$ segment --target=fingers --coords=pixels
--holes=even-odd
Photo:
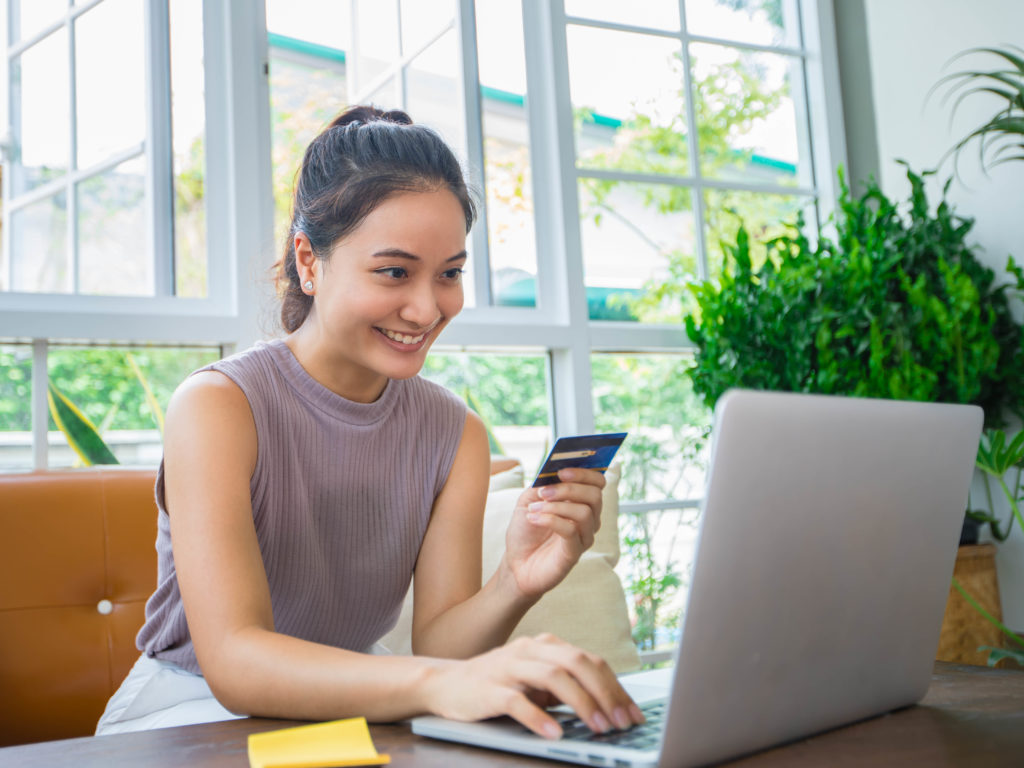
[[[542,635],[536,638],[521,638],[512,644],[517,654],[526,659],[517,671],[524,683],[534,688],[548,691],[575,711],[578,717],[596,732],[605,732],[613,728],[625,729],[644,720],[642,714],[619,683],[611,669],[602,658],[549,635]]]
[[[533,523],[543,525],[550,528],[560,535],[567,538],[577,533],[585,550],[593,544],[593,535],[600,529],[602,504],[601,491],[596,485],[584,483],[572,483],[564,482],[542,487],[536,491],[540,499],[528,504],[528,517]],[[603,476],[592,470],[571,470],[577,472],[585,472],[595,475],[603,480]]]
[[[603,489],[607,482],[603,473],[597,470],[577,467],[568,467],[558,471],[559,480],[563,483],[577,483],[595,486],[599,489]]]
[[[563,539],[577,539],[583,551],[593,545],[596,526],[593,510],[588,506],[563,503],[532,502],[528,507],[527,518],[532,524],[547,528]]]

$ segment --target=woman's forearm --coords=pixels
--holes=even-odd
[[[414,626],[412,641],[413,652],[418,655],[446,658],[463,659],[482,653],[505,643],[526,612],[537,602],[537,598],[523,595],[503,561],[493,576],[475,595],[443,612],[417,631]]]
[[[199,660],[212,691],[225,707],[239,714],[296,719],[325,720],[361,715],[374,722],[388,722],[432,711],[426,690],[428,681],[443,667],[454,662],[441,659],[399,656],[378,656],[354,652],[307,641],[252,626],[234,633],[219,644],[219,648],[199,655]]]

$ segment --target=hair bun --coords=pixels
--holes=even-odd
[[[413,121],[407,113],[398,109],[385,111],[371,105],[359,105],[350,108],[339,115],[333,120],[329,127],[340,127],[352,124],[366,124],[381,121],[404,125],[412,125]]]

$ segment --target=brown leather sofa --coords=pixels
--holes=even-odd
[[[156,582],[156,508],[153,492],[155,469],[90,468],[77,470],[0,474],[0,746],[71,737],[91,735],[109,697],[115,691],[139,655],[133,640],[144,619],[144,604]]]

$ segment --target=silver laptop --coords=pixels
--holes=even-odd
[[[565,722],[566,736],[556,741],[540,739],[506,717],[472,724],[431,717],[414,718],[411,729],[420,735],[597,766],[694,766],[732,758],[916,703],[928,689],[984,415],[979,407],[734,390],[724,395],[715,409],[711,462],[692,577],[673,668],[622,676],[633,698],[661,718],[661,731],[651,734],[640,728],[592,738],[584,727]]]

